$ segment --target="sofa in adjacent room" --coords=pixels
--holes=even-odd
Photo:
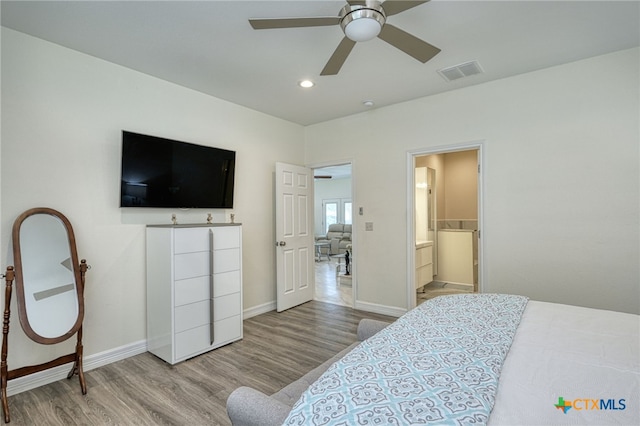
[[[345,253],[352,242],[351,238],[352,232],[352,224],[330,224],[326,235],[315,236],[316,243],[330,243],[328,255],[336,255]]]

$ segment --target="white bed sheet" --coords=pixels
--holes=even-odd
[[[533,301],[529,301],[502,369],[495,404],[489,419],[488,425],[602,425],[607,424],[640,425],[640,316],[636,315],[557,304]],[[555,407],[560,396],[569,401],[580,399],[607,400],[612,399],[616,401],[616,407],[620,408],[619,400],[624,399],[625,410],[580,410],[586,403],[580,402],[576,408],[569,409],[566,414]]]

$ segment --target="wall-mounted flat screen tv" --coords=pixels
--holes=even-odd
[[[227,150],[125,131],[122,131],[121,190],[120,207],[192,208],[232,208],[234,195],[235,151]]]

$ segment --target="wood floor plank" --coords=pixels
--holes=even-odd
[[[392,322],[395,318],[356,310],[333,304],[313,301],[280,313],[270,312],[245,320],[242,340],[172,366],[149,353],[145,353],[86,372],[88,395],[81,394],[77,379],[63,380],[9,397],[11,425],[210,425],[230,425],[226,410],[226,401],[229,394],[239,386],[250,386],[268,394],[273,393],[300,377],[355,341],[358,322],[364,317]]]

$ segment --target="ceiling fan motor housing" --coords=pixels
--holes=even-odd
[[[348,5],[343,8],[340,13],[340,24],[343,31],[348,38],[353,41],[358,42],[370,40],[378,36],[386,20],[386,16],[380,2],[378,1],[366,1],[365,5]]]

